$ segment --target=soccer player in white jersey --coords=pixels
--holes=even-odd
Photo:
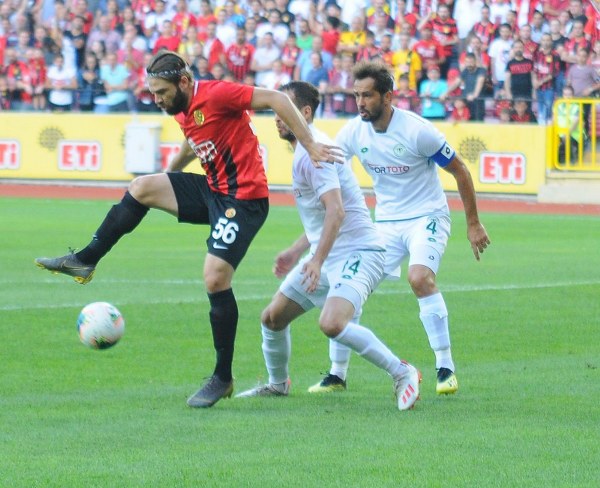
[[[315,306],[321,309],[319,321],[321,330],[328,336],[387,372],[393,378],[398,410],[409,410],[418,398],[420,374],[416,368],[396,356],[368,329],[358,324],[356,320],[366,299],[384,277],[385,249],[372,221],[361,190],[349,164],[328,164],[319,169],[314,167],[307,152],[280,118],[276,116],[276,125],[281,138],[289,141],[294,148],[293,171],[293,189],[297,206],[305,233],[291,246],[276,257],[274,272],[279,277],[286,276],[278,291],[262,314],[262,347],[270,382],[241,393],[236,397],[283,396],[288,394],[290,384],[288,366],[291,350],[290,322]],[[319,141],[328,141],[328,137],[312,125],[313,116],[319,104],[319,92],[310,83],[294,81],[279,89],[288,94],[308,123],[314,138]]]
[[[436,275],[450,235],[450,220],[448,204],[438,176],[438,167],[442,168],[455,178],[466,216],[468,239],[477,261],[490,242],[487,232],[479,220],[473,183],[469,171],[442,134],[429,122],[411,112],[392,107],[393,82],[386,66],[377,62],[362,62],[353,67],[354,91],[359,115],[348,122],[337,135],[336,144],[341,147],[348,159],[355,155],[372,178],[376,198],[375,221],[378,230],[384,238],[387,251],[385,271],[390,278],[399,278],[400,263],[408,257],[408,281],[418,300],[421,320],[436,358],[437,381],[436,390],[438,394],[450,394],[457,391],[458,385],[452,356],[446,303],[436,284]],[[345,389],[350,350],[331,340],[330,347],[331,369],[321,382],[309,388],[309,392],[326,392]]]

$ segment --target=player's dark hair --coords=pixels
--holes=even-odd
[[[160,50],[151,60],[146,68],[147,73],[149,77],[163,79],[177,84],[182,77],[186,77],[192,80],[193,76],[190,68],[184,59],[176,53],[166,50]]]
[[[393,79],[386,64],[380,61],[361,61],[355,65],[352,71],[355,80],[363,80],[367,78],[372,78],[374,81],[374,87],[376,91],[382,95],[393,91]]]
[[[310,83],[302,81],[292,81],[278,88],[282,92],[288,91],[294,93],[294,104],[300,109],[306,106],[310,107],[312,111],[312,115],[314,116],[320,103],[320,98],[318,90]]]

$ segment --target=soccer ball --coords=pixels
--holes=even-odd
[[[82,343],[91,348],[98,349],[106,349],[115,345],[123,335],[125,324],[123,317],[117,308],[110,304],[105,302],[96,302],[86,305],[80,312],[77,322],[77,327],[80,339]]]

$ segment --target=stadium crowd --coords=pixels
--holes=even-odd
[[[388,64],[395,81],[394,105],[412,110],[429,119],[549,123],[555,98],[565,96],[590,97],[600,93],[600,9],[598,0],[492,0],[487,4],[482,0],[178,0],[4,0],[0,5],[0,110],[79,111],[89,112],[158,111],[146,86],[145,65],[152,55],[164,48],[180,53],[187,59],[198,79],[222,79],[275,89],[291,80],[305,80],[317,86],[324,102],[319,117],[344,116],[356,114],[351,69],[357,60],[379,58]]]

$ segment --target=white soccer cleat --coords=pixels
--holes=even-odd
[[[402,361],[408,370],[402,375],[394,378],[394,389],[399,410],[408,410],[412,409],[419,398],[419,387],[422,377],[419,370],[405,361]]]
[[[276,397],[287,396],[289,393],[291,382],[289,378],[284,384],[280,385],[276,385],[268,383],[267,384],[259,385],[254,388],[247,390],[235,395],[235,398],[265,397]]]

